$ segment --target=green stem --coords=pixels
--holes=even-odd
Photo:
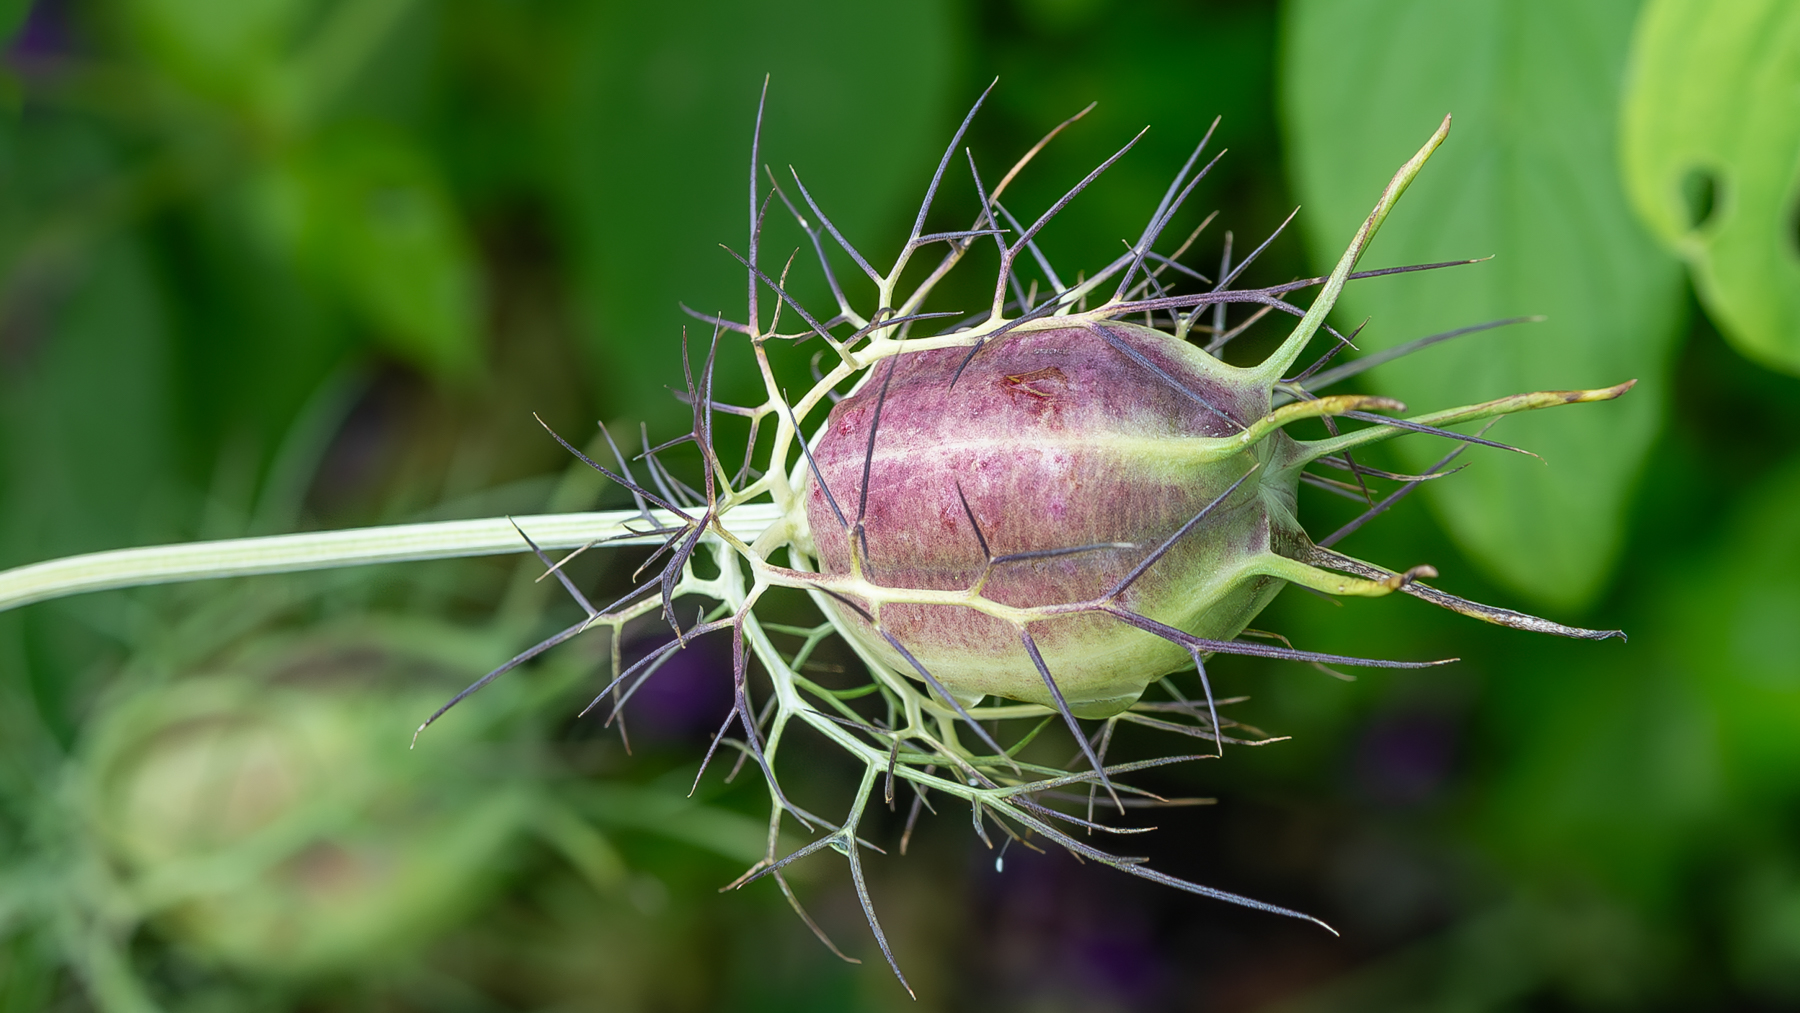
[[[112,550],[35,563],[0,572],[0,612],[35,602],[92,591],[203,579],[303,571],[359,565],[528,552],[515,524],[543,549],[572,549],[603,541],[609,546],[661,544],[663,536],[634,534],[649,527],[636,511],[624,510],[410,524]],[[731,510],[722,520],[728,531],[750,541],[780,517],[773,504],[750,504]],[[674,526],[681,522],[671,514],[652,510],[658,524]]]

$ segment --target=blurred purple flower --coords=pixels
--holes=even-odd
[[[71,54],[74,47],[66,0],[38,0],[31,5],[16,34],[7,47],[5,62],[11,70],[26,75],[50,69],[63,58]]]
[[[1458,735],[1456,724],[1449,715],[1425,711],[1404,711],[1378,716],[1363,733],[1354,761],[1359,789],[1376,802],[1399,807],[1417,806],[1432,801],[1449,780],[1454,766]]]
[[[658,669],[631,696],[623,711],[632,742],[679,744],[704,743],[709,741],[733,703],[732,672],[727,642],[715,637],[690,641],[686,647],[672,652]],[[674,638],[665,625],[654,632],[627,642],[623,661],[627,667]]]

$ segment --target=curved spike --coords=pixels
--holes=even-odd
[[[1422,583],[1409,582],[1399,589],[1405,593],[1458,613],[1487,622],[1512,628],[1578,639],[1599,640],[1617,638],[1623,641],[1628,639],[1623,630],[1599,630],[1568,626],[1531,615],[1467,600]],[[1391,571],[1320,546],[1311,546],[1307,553],[1307,562],[1340,570],[1373,580],[1392,579],[1394,575]]]
[[[1050,693],[1056,707],[1092,768],[1122,814],[1124,806],[1113,786],[1102,763],[1069,707],[1061,690],[1048,668],[1034,639],[1025,627],[1021,626],[1019,632],[1024,647]]]
[[[1251,909],[1310,922],[1337,936],[1337,931],[1320,919],[1302,912],[1199,884],[1150,869],[1142,859],[1122,857],[1097,849],[1065,833],[1041,819],[1015,809],[1007,815],[1020,824],[1038,832],[1076,856],[1107,865],[1119,871],[1197,895]]]
[[[859,959],[844,954],[802,906],[786,878],[779,872],[775,872],[774,878],[792,908],[821,943],[834,955],[844,962],[859,965],[863,962]]]
[[[457,694],[433,713],[415,729],[411,742],[411,747],[416,747],[417,739],[422,732],[456,705],[497,678],[547,650],[577,635],[588,627],[590,621],[585,618],[575,624],[521,652],[489,672]]]
[[[1275,431],[1293,422],[1308,418],[1360,414],[1368,408],[1390,411],[1405,411],[1405,404],[1391,398],[1369,395],[1333,395],[1315,399],[1290,403],[1260,418],[1236,435],[1207,441],[1217,446],[1205,459],[1214,460],[1227,458],[1257,443]]]
[[[1118,334],[1103,324],[1095,323],[1090,328],[1115,349],[1154,374],[1173,388],[1198,404],[1210,413],[1242,432],[1246,429],[1241,423],[1205,398],[1187,387],[1128,343]]]
[[[1459,423],[1484,420],[1514,413],[1571,404],[1585,403],[1615,399],[1631,389],[1637,381],[1633,379],[1612,387],[1586,390],[1565,390],[1525,393],[1405,419],[1384,419],[1372,416],[1358,416],[1380,424],[1323,440],[1300,442],[1301,453],[1287,468],[1301,467],[1315,460],[1364,445],[1386,440],[1410,431],[1422,430],[1457,439],[1511,450],[1515,448],[1459,433],[1444,431],[1440,427]]]
[[[1330,595],[1364,597],[1381,597],[1400,590],[1419,577],[1436,577],[1438,571],[1427,565],[1418,566],[1401,573],[1384,572],[1376,579],[1347,576],[1316,568],[1306,563],[1273,553],[1264,553],[1248,567],[1250,572],[1271,576]]]
[[[934,693],[950,706],[957,714],[996,755],[1007,759],[1008,763],[1016,770],[1018,766],[985,728],[969,714],[967,710],[930,672],[923,664],[890,633],[877,627],[876,631],[889,643],[932,689]]]
[[[759,328],[758,296],[756,273],[763,217],[759,210],[756,170],[759,160],[762,128],[770,79],[770,74],[765,74],[754,123],[749,161],[748,191],[749,195],[749,225],[747,266],[751,269],[747,287],[748,327],[752,332]]]
[[[1540,314],[1507,318],[1484,322],[1430,335],[1381,351],[1362,356],[1345,364],[1297,380],[1291,385],[1301,390],[1314,392],[1360,374],[1386,362],[1401,358],[1427,347],[1463,336],[1523,323],[1538,323],[1548,319]]]
[[[1396,661],[1336,655],[1261,644],[1252,644],[1241,640],[1225,641],[1197,637],[1184,631],[1117,606],[1101,606],[1097,610],[1185,648],[1195,648],[1208,653],[1232,654],[1309,663],[1396,669],[1417,669],[1435,667],[1461,660],[1454,658],[1418,662]]]
[[[1269,386],[1287,373],[1333,308],[1350,273],[1390,211],[1432,154],[1448,135],[1452,118],[1447,115],[1434,133],[1421,149],[1400,168],[1384,190],[1377,203],[1328,277],[1322,290],[1304,316],[1279,349],[1254,370]]]

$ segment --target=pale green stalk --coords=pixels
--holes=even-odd
[[[201,579],[293,572],[359,565],[528,552],[521,530],[544,550],[568,550],[603,542],[609,546],[662,544],[664,534],[634,534],[652,527],[637,511],[621,510],[409,524],[112,550],[29,564],[0,573],[0,611],[54,598],[98,590]],[[735,536],[753,541],[780,516],[771,504],[751,504],[732,509],[721,521]],[[677,526],[681,521],[665,511],[651,511],[657,525]]]

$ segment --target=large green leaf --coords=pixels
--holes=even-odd
[[[97,249],[71,292],[47,304],[44,318],[27,323],[0,381],[0,555],[7,565],[68,553],[171,538],[182,492],[170,479],[178,453],[169,385],[172,357],[163,299],[140,245],[116,240]]]
[[[315,4],[302,0],[132,0],[123,7],[130,41],[158,71],[194,90],[235,106],[266,101],[279,73],[279,60]]]
[[[663,387],[681,383],[681,328],[707,330],[681,313],[680,304],[741,319],[745,297],[744,273],[718,245],[746,246],[749,138],[765,73],[771,80],[761,159],[782,176],[794,164],[830,216],[873,261],[890,259],[912,216],[901,205],[920,196],[953,125],[947,120],[954,24],[949,3],[848,4],[817,0],[789,0],[753,5],[710,0],[673,3],[604,5],[568,31],[580,34],[572,64],[581,69],[562,114],[569,145],[567,182],[575,244],[592,325],[590,349],[600,387],[615,411],[675,424],[687,413]],[[778,203],[769,211],[770,235],[765,267],[774,271],[802,239]],[[758,390],[753,369],[720,369],[727,397]],[[793,270],[805,296],[823,294],[809,248]],[[824,319],[832,315],[828,300],[811,304]],[[852,277],[852,298],[867,299]]]
[[[399,132],[367,126],[334,130],[273,166],[252,186],[254,218],[270,241],[353,311],[370,328],[374,338],[396,354],[441,376],[468,375],[479,360],[480,279],[473,246],[459,211],[429,155]]]
[[[119,238],[97,247],[67,291],[45,294],[39,317],[14,321],[15,341],[0,372],[0,565],[13,565],[70,553],[177,538],[191,503],[177,478],[176,405],[170,395],[173,342],[167,325],[166,302],[141,244]],[[0,625],[0,695],[9,711],[0,733],[8,767],[48,743],[36,742],[36,718],[65,743],[72,737],[81,703],[94,689],[98,657],[111,647],[105,634],[127,628],[129,609],[123,596],[104,596],[77,606],[57,604],[7,617]],[[0,776],[16,785],[16,766]]]
[[[1751,802],[1746,811],[1777,811],[1800,793],[1800,654],[1800,512],[1794,508],[1800,493],[1800,457],[1791,459],[1752,489],[1723,527],[1726,534],[1699,565],[1679,574],[1660,599],[1667,616],[1664,624],[1676,641],[1671,655],[1707,697],[1732,774],[1731,785]]]
[[[0,43],[10,46],[16,34],[23,26],[30,11],[31,5],[27,0],[0,0]]]
[[[1742,352],[1773,368],[1800,374],[1800,6],[1788,0],[1740,0],[1724,4],[1702,0],[1653,0],[1645,9],[1636,34],[1622,115],[1622,148],[1626,185],[1637,211],[1656,234],[1690,263],[1699,295],[1722,332]]]
[[[1351,285],[1340,302],[1350,323],[1373,317],[1359,344],[1369,351],[1453,327],[1515,315],[1544,314],[1548,321],[1433,348],[1375,371],[1373,387],[1427,409],[1529,390],[1597,387],[1636,377],[1640,385],[1621,402],[1538,413],[1504,422],[1492,436],[1539,451],[1546,460],[1487,452],[1464,474],[1429,486],[1434,508],[1459,544],[1506,584],[1565,609],[1590,600],[1604,584],[1619,547],[1627,498],[1663,417],[1671,346],[1682,325],[1679,270],[1632,218],[1617,177],[1613,124],[1635,4],[1632,0],[1571,4],[1549,0],[1294,0],[1287,9],[1283,76],[1285,129],[1315,260],[1334,261],[1390,175],[1448,112],[1456,116],[1453,133],[1388,221],[1363,262],[1371,267],[1494,255],[1487,263]],[[1415,437],[1402,442],[1410,463],[1422,467],[1445,452],[1441,442]]]

